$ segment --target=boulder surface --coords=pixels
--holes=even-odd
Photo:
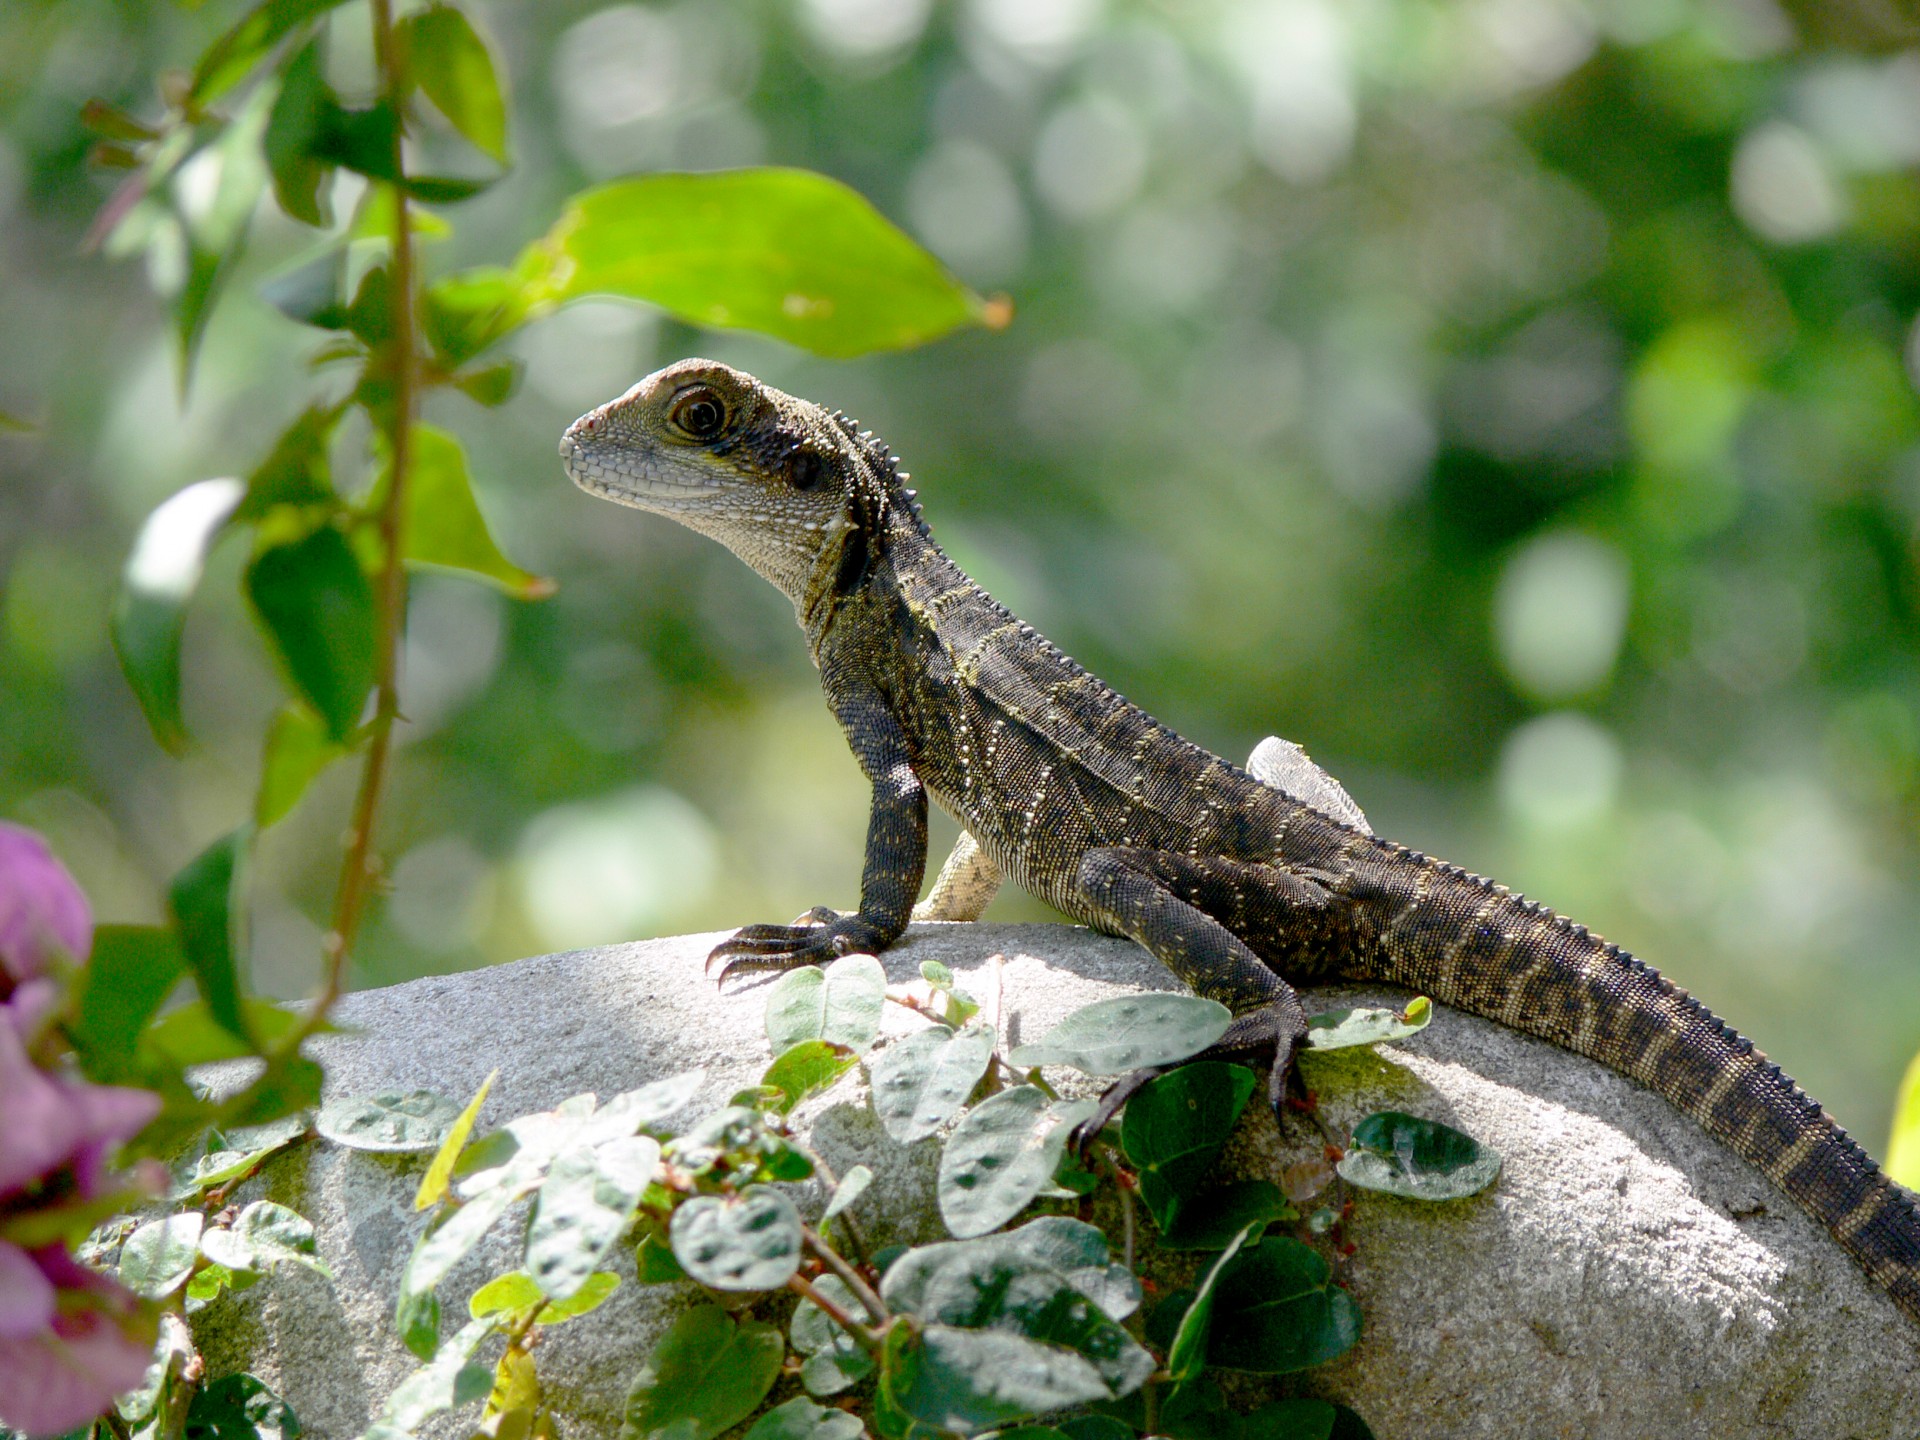
[[[1307,1077],[1334,1121],[1349,1126],[1374,1109],[1400,1109],[1450,1123],[1500,1151],[1505,1165],[1493,1189],[1467,1200],[1432,1205],[1361,1192],[1349,1234],[1358,1247],[1347,1274],[1366,1316],[1362,1340],[1336,1363],[1287,1379],[1277,1393],[1326,1396],[1354,1407],[1384,1440],[1400,1437],[1731,1435],[1891,1438],[1920,1432],[1920,1333],[1787,1198],[1664,1101],[1596,1065],[1488,1022],[1442,1009],[1421,1035],[1373,1050],[1309,1055]],[[714,934],[564,953],[352,995],[338,1009],[351,1033],[317,1041],[330,1095],[428,1088],[463,1103],[498,1066],[480,1129],[590,1090],[603,1097],[701,1066],[707,1085],[689,1116],[756,1082],[770,1057],[762,1028],[764,985],[733,985],[722,995],[701,974]],[[290,1268],[201,1312],[195,1327],[215,1375],[248,1367],[279,1389],[317,1440],[351,1440],[416,1363],[396,1339],[391,1314],[400,1271],[424,1223],[410,1205],[421,1165],[314,1144],[297,1147],[243,1192],[286,1202],[313,1219],[335,1283]],[[1067,1013],[1098,998],[1176,983],[1139,947],[1062,925],[924,924],[881,958],[895,986],[917,978],[920,961],[938,959],[997,1011],[1010,1041],[1037,1039]],[[630,1379],[692,1287],[633,1285],[631,1257],[615,1250],[627,1282],[597,1314],[551,1331],[537,1359],[565,1435],[614,1437]],[[945,1239],[934,1201],[935,1144],[897,1147],[870,1114],[858,1070],[796,1116],[836,1170],[867,1163],[877,1179],[859,1208],[876,1243]],[[1304,1129],[1283,1138],[1263,1113],[1245,1122],[1228,1155],[1230,1169],[1263,1174],[1314,1149]],[[513,1264],[505,1236],[467,1260],[441,1288],[451,1333],[473,1287]],[[1404,1004],[1404,994],[1346,989],[1310,994],[1309,1010],[1354,1003]],[[885,1034],[900,1035],[925,1022],[889,1005]],[[1170,1256],[1169,1282],[1183,1283],[1189,1260]]]

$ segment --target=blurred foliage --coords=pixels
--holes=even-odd
[[[1876,1148],[1919,1023],[1920,852],[1920,432],[1911,326],[1920,298],[1920,51],[1890,6],[1778,6],[1771,0],[1107,0],[715,0],[479,6],[512,94],[511,170],[424,253],[431,276],[514,254],[583,186],[657,168],[804,165],[852,184],[982,290],[1011,295],[1016,323],[911,354],[843,363],[607,301],[569,304],[506,341],[528,382],[494,411],[436,393],[425,415],[463,438],[481,505],[505,551],[561,588],[541,606],[425,574],[413,585],[395,788],[382,836],[391,881],[355,959],[362,985],[629,936],[781,918],[855,892],[867,799],[778,596],[716,547],[659,520],[611,511],[567,485],[552,452],[563,425],[665,360],[704,352],[863,418],[910,461],[937,535],[989,588],[1134,699],[1234,759],[1277,730],[1340,776],[1381,832],[1527,889],[1636,950],[1751,1034]],[[240,13],[224,0],[193,8],[30,0],[0,11],[0,411],[32,426],[0,433],[0,812],[46,831],[110,920],[160,917],[168,878],[246,813],[280,685],[235,593],[242,556],[220,552],[184,637],[190,758],[173,762],[152,741],[106,643],[112,583],[143,514],[186,483],[244,471],[309,403],[305,332],[254,292],[309,257],[312,233],[262,206],[181,402],[180,334],[138,268],[81,252],[114,177],[90,168],[81,107],[95,95],[147,121],[161,111],[147,76],[184,65]],[[256,855],[253,981],[271,994],[312,988],[351,782],[337,766]],[[359,0],[329,18],[333,85],[367,69]],[[458,168],[461,141],[421,135],[418,171]],[[351,217],[361,182],[339,173],[313,194]],[[219,193],[184,192],[208,226],[232,225]],[[364,460],[369,437],[349,422],[334,444]],[[1011,894],[994,916],[1045,913]]]

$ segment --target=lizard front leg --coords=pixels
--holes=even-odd
[[[792,969],[852,953],[875,953],[892,943],[904,930],[924,875],[927,840],[927,793],[911,765],[906,737],[878,690],[868,683],[836,672],[822,672],[827,699],[872,790],[859,909],[847,916],[822,906],[809,913],[814,925],[749,925],[710,952],[708,966],[721,961],[720,982],[733,974]]]
[[[995,896],[1002,882],[1000,870],[970,831],[963,830],[927,897],[914,907],[911,918],[916,921],[977,921]]]

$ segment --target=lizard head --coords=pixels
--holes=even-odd
[[[884,448],[840,416],[763,384],[752,376],[717,362],[691,358],[655,371],[618,398],[578,418],[563,435],[559,449],[570,478],[591,494],[664,515],[720,541],[792,598],[804,622],[826,592],[846,588],[854,563],[863,571],[895,500],[899,479]]]

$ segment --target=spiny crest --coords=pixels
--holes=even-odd
[[[900,468],[900,459],[883,440],[871,431],[862,429],[856,420],[839,410],[833,410],[829,416],[849,439],[859,446],[884,481],[891,480],[904,502],[917,529],[923,536],[929,534],[916,491],[904,484],[912,477]]]

